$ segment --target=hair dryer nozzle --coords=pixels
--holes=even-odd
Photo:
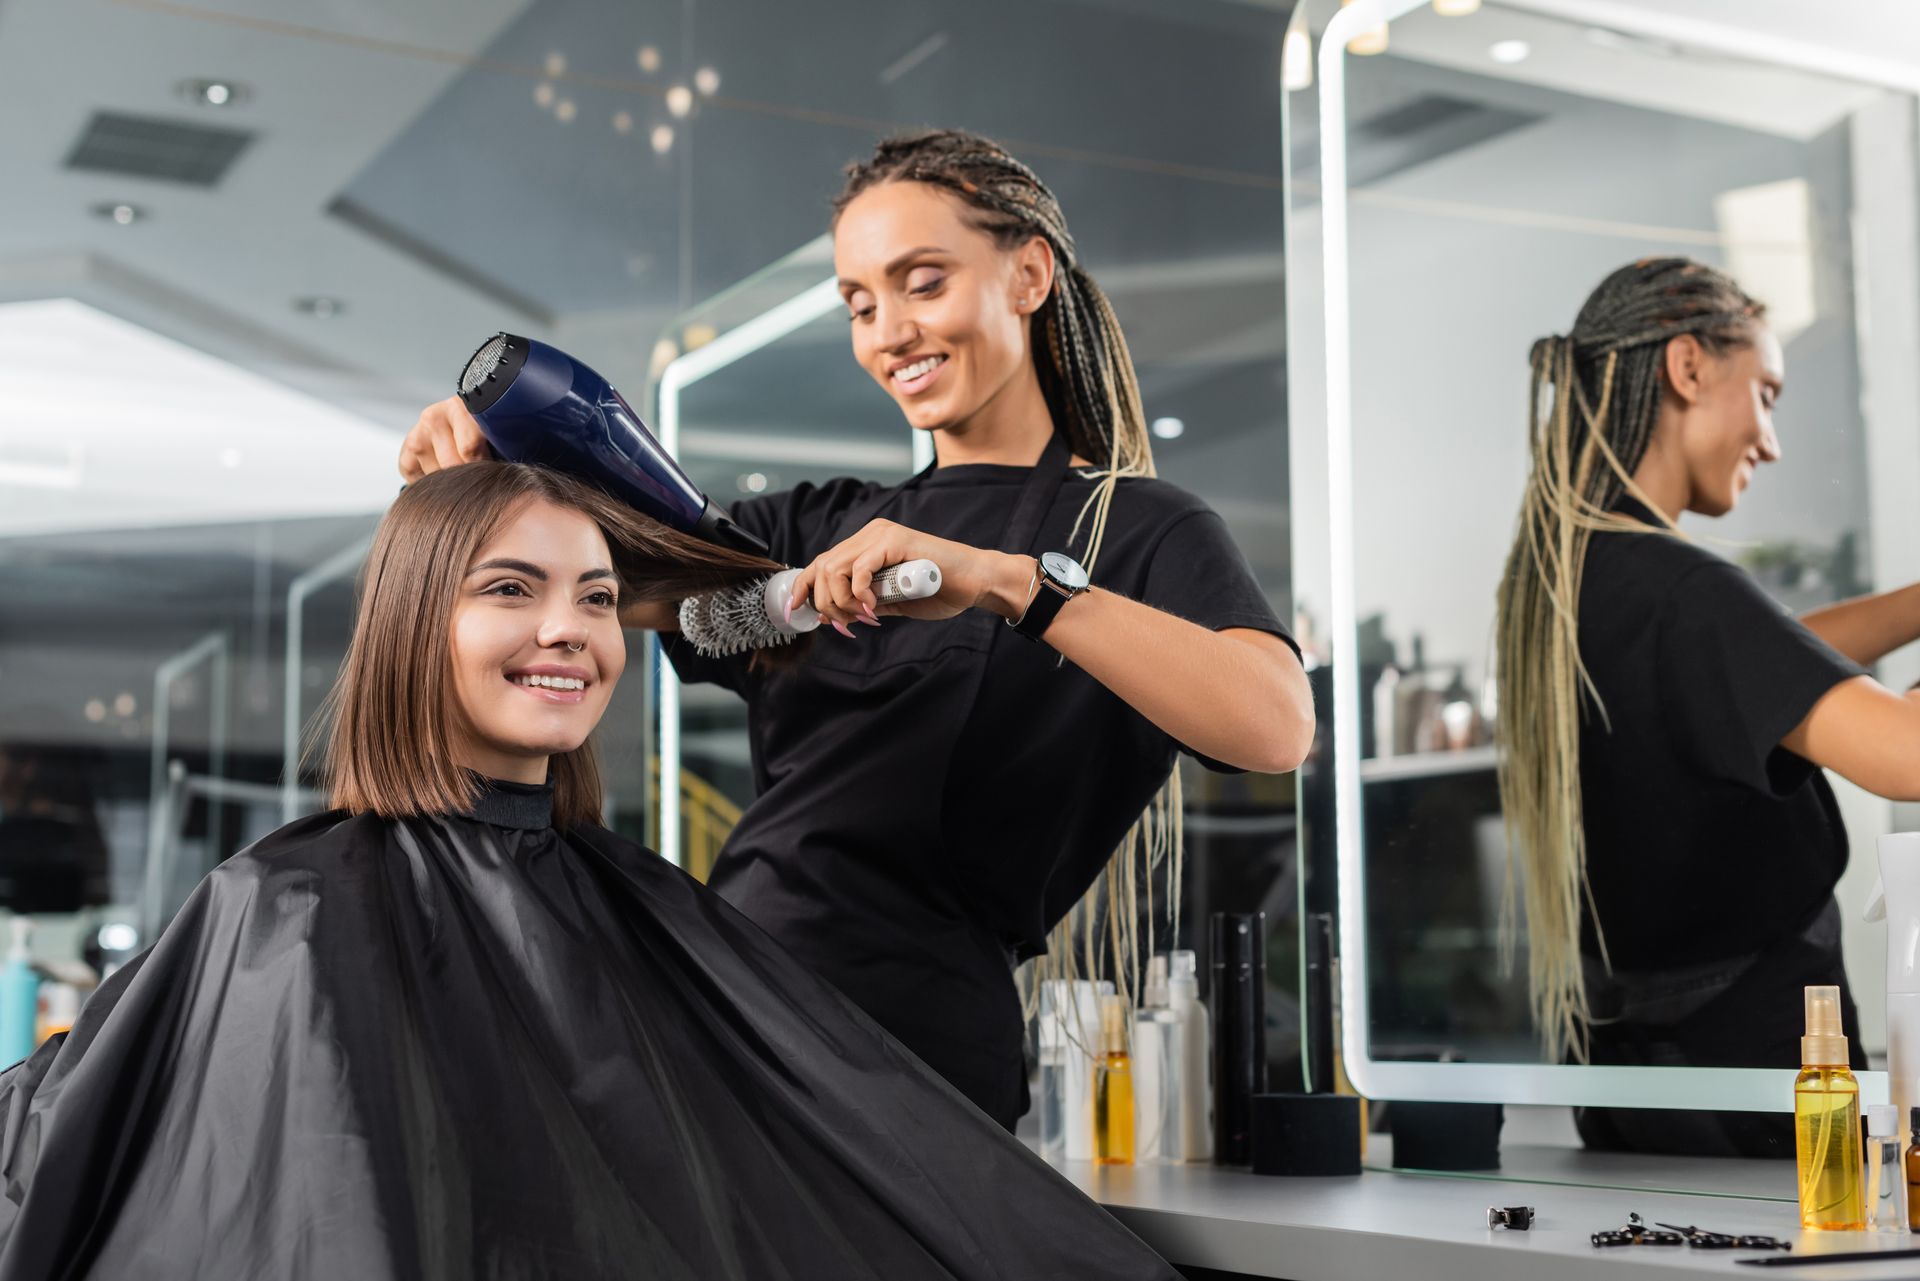
[[[695,485],[616,390],[597,373],[554,347],[519,336],[501,333],[489,339],[470,358],[459,377],[458,392],[496,453],[509,461],[539,464],[590,481],[635,509],[674,528],[712,542],[766,555],[767,544],[734,524],[723,508],[711,502]]]

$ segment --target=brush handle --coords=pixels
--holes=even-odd
[[[930,597],[938,593],[943,579],[938,568],[931,560],[917,559],[887,567],[874,576],[871,589],[882,604],[893,604]],[[763,591],[763,600],[769,621],[776,630],[785,635],[796,635],[814,631],[820,624],[820,616],[809,603],[796,606],[788,618],[784,609],[794,581],[801,570],[787,569],[768,578]]]
[[[882,604],[893,604],[928,598],[937,594],[942,581],[939,569],[931,560],[915,559],[882,569],[872,580],[872,589]]]

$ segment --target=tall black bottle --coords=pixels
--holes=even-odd
[[[1215,1022],[1214,1079],[1215,1162],[1241,1166],[1250,1160],[1251,1097],[1266,1090],[1266,1057],[1264,1027],[1264,912],[1214,914],[1211,919],[1211,972]]]

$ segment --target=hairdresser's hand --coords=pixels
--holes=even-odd
[[[949,618],[975,607],[986,608],[1004,617],[1017,617],[1025,607],[1034,571],[1033,558],[982,549],[928,535],[887,520],[873,520],[848,539],[814,559],[795,579],[789,601],[795,606],[810,601],[824,620],[851,637],[850,625],[861,621],[877,627],[879,616],[894,615],[933,620]],[[881,605],[871,586],[874,575],[885,567],[914,559],[930,559],[941,571],[942,588],[936,596],[894,604]]]
[[[403,442],[398,464],[403,480],[411,483],[434,471],[494,456],[477,422],[456,396],[427,406]]]

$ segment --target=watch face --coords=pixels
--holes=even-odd
[[[1080,564],[1063,554],[1056,552],[1046,552],[1040,558],[1043,569],[1049,577],[1074,591],[1085,590],[1090,584],[1089,576]]]

